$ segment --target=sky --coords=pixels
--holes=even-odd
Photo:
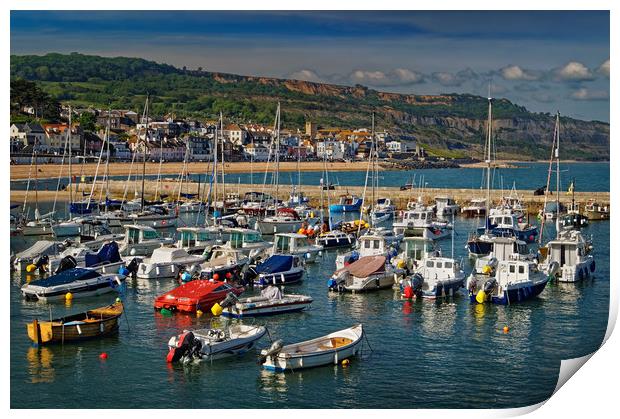
[[[559,110],[562,114],[585,120],[609,121],[610,22],[608,11],[371,11],[262,12],[172,11],[11,11],[11,54],[34,54],[78,52],[97,55],[139,57],[180,67],[247,75],[297,79],[346,85],[360,84],[382,91],[419,94],[468,93],[487,96],[490,83],[492,97],[504,97],[532,111],[554,113]]]

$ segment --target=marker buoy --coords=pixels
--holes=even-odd
[[[509,331],[509,327],[508,326],[504,326],[503,329],[503,331],[506,335]]]
[[[73,294],[71,292],[67,292],[65,295],[65,300],[67,301],[71,301],[73,298]]]
[[[349,365],[350,364],[350,360],[348,359],[344,359],[341,363],[342,366],[345,367]]]
[[[99,355],[99,357],[102,361],[103,360],[107,359],[108,357],[107,353],[103,352]]]

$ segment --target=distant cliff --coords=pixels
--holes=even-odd
[[[450,151],[445,155],[481,157],[486,125],[487,99],[482,97],[465,94],[419,95],[380,92],[360,85],[346,86],[261,77],[245,76],[186,69],[135,58],[109,58],[72,53],[37,56],[11,56],[11,77],[37,81],[44,90],[61,102],[69,102],[79,106],[100,106],[141,110],[147,91],[153,99],[152,110],[155,114],[215,118],[221,110],[228,121],[272,123],[277,101],[282,102],[282,120],[285,128],[302,128],[305,121],[311,120],[325,127],[368,127],[372,110],[376,113],[377,127],[399,134],[413,135],[424,146],[439,153],[443,150]],[[530,112],[526,109],[505,99],[495,99],[494,104],[494,128],[498,157],[543,159],[549,157],[554,123],[554,115]],[[563,117],[561,123],[562,156],[568,159],[609,159],[610,124],[596,121],[584,121]]]

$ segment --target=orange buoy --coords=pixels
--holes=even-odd
[[[503,328],[503,332],[506,333],[510,332],[509,331],[509,327],[508,326],[504,326]]]

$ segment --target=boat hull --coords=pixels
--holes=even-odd
[[[312,302],[312,298],[307,300],[297,301],[286,302],[288,303],[275,302],[259,306],[251,303],[244,303],[241,308],[237,307],[231,307],[227,308],[222,312],[222,316],[227,317],[240,319],[246,317],[251,317],[268,316],[289,313],[302,311],[310,307]]]
[[[262,286],[270,284],[277,285],[286,285],[298,283],[303,280],[304,271],[305,270],[301,267],[284,272],[275,273],[269,274],[260,274],[258,278],[254,280],[254,284]]]
[[[501,295],[492,295],[489,301],[494,304],[505,305],[520,303],[537,297],[544,289],[548,282],[548,279],[537,283],[533,283],[523,286],[516,286],[506,289]],[[470,292],[469,295],[471,303],[477,304],[476,295]]]

